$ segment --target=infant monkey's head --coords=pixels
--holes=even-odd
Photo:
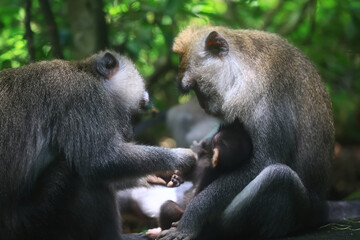
[[[211,142],[212,156],[211,161],[213,167],[222,170],[231,170],[245,163],[249,160],[252,153],[253,147],[250,135],[248,133],[244,128],[243,124],[236,119],[232,124],[221,125],[219,129],[212,139]]]

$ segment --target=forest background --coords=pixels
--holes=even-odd
[[[284,37],[307,54],[317,67],[330,93],[333,105],[336,131],[337,146],[335,168],[334,196],[343,197],[360,187],[360,1],[344,0],[216,0],[152,0],[146,1],[116,0],[0,0],[0,69],[20,66],[35,61],[59,58],[70,60],[83,58],[103,49],[113,49],[131,58],[145,79],[154,105],[162,112],[176,104],[186,102],[190,96],[180,96],[175,83],[178,59],[171,49],[174,37],[189,24],[202,25],[220,25],[232,28],[258,29],[276,33]],[[139,137],[140,141],[159,145],[167,134],[163,124],[153,127]]]

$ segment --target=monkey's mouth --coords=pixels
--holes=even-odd
[[[191,86],[184,86],[180,80],[177,80],[177,82],[178,88],[181,94],[185,94],[184,95],[189,93],[191,89]]]
[[[149,105],[149,104],[143,99],[139,101],[141,102],[139,103],[141,111],[142,110],[147,110]]]
[[[195,84],[193,88],[194,91],[197,97],[198,101],[200,105],[204,110],[207,114],[217,117],[221,117],[222,116],[221,112],[216,112],[212,110],[210,106],[211,102],[211,97],[207,94],[200,90],[197,84]]]

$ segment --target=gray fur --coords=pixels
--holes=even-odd
[[[319,224],[324,214],[324,202],[329,183],[334,141],[334,130],[331,104],[329,95],[314,66],[304,54],[285,40],[274,34],[252,30],[235,30],[219,27],[191,28],[186,29],[176,38],[173,49],[180,57],[178,81],[180,89],[187,91],[193,89],[205,111],[229,123],[238,118],[250,135],[255,150],[249,164],[217,179],[195,197],[188,206],[176,230],[164,233],[160,239],[237,239],[241,237],[257,237],[264,238],[281,236]],[[207,39],[210,34],[214,37],[222,38],[220,42],[226,41],[225,51],[218,55],[207,51]]]
[[[145,175],[158,171],[188,167],[194,163],[193,153],[186,149],[168,149],[160,147],[138,145],[132,142],[132,133],[131,118],[134,113],[139,111],[141,102],[149,101],[143,80],[131,61],[112,52],[102,52],[87,59],[80,61],[67,61],[57,60],[40,62],[14,69],[7,69],[0,72],[0,232],[1,238],[10,240],[17,239],[126,239],[126,235],[121,235],[121,222],[115,200],[111,182]],[[135,239],[136,235],[128,238]]]

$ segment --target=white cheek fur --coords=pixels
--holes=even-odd
[[[133,64],[128,60],[124,58],[119,60],[119,69],[109,80],[105,81],[105,85],[113,94],[117,95],[126,103],[132,108],[138,108],[140,100],[144,99],[149,101],[149,97],[145,89],[145,85],[143,80]]]
[[[149,95],[147,91],[146,90],[143,94],[143,100],[145,101],[146,105],[148,104],[150,100]]]

